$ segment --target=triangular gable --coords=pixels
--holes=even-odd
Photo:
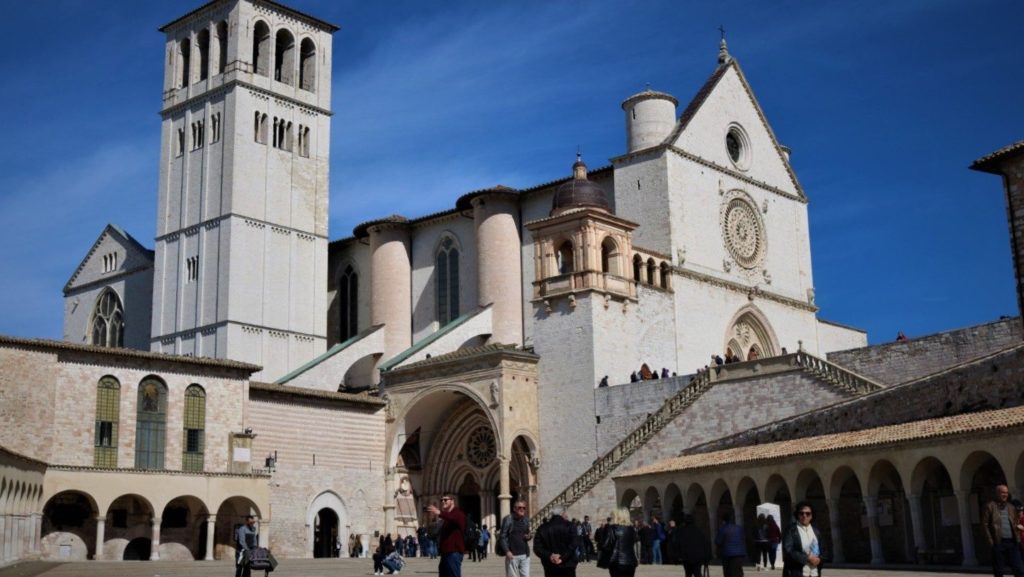
[[[806,196],[743,72],[735,58],[719,65],[688,105],[674,130],[666,140],[666,144],[749,179],[782,189],[794,191],[799,198],[806,200]],[[757,154],[748,170],[738,172],[728,158],[724,142],[727,124],[731,120],[738,121],[747,133],[755,149],[772,150],[771,158],[764,158],[764,154]]]
[[[153,266],[154,258],[154,252],[146,248],[129,234],[117,225],[108,224],[100,234],[63,289],[65,294],[78,287],[101,279],[105,279]],[[112,273],[103,274],[102,256],[116,250],[122,255],[117,267]]]

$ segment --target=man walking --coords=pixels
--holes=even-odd
[[[432,504],[426,508],[428,512],[441,519],[442,524],[438,532],[438,540],[440,552],[439,577],[461,577],[461,567],[465,545],[463,541],[463,535],[466,525],[466,518],[464,513],[455,505],[454,496],[446,493],[441,499],[441,510]]]
[[[995,577],[1002,577],[1004,564],[1008,566],[1015,577],[1024,577],[1024,566],[1022,566],[1021,552],[1018,544],[1021,532],[1024,528],[1019,524],[1020,512],[1009,500],[1009,489],[1007,485],[997,485],[995,489],[995,500],[989,502],[983,511],[981,524],[984,529],[986,537],[992,549],[993,573]]]
[[[537,537],[534,542],[534,553],[540,557],[544,569],[545,577],[575,577],[577,564],[576,551],[576,536],[572,526],[565,516],[565,507],[561,505],[555,505],[552,509],[552,517],[546,524],[539,528]]]
[[[245,518],[245,523],[239,526],[235,532],[236,556],[236,566],[235,577],[250,577],[251,571],[248,561],[250,551],[258,546],[258,539],[257,532],[255,528],[256,521],[254,515],[247,515]]]
[[[528,519],[526,515],[526,503],[518,500],[513,506],[513,512],[502,519],[497,537],[500,548],[506,551],[505,556],[505,571],[506,577],[529,577],[530,569],[530,559],[528,542],[531,538]]]

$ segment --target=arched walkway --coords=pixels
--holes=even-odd
[[[96,542],[96,524],[92,521],[98,514],[96,503],[89,495],[76,491],[65,491],[55,495],[48,500],[43,510],[41,545],[44,558],[72,560],[84,560],[94,557]]]

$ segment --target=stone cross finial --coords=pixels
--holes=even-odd
[[[725,31],[724,26],[720,26],[719,29],[721,36],[718,60],[719,65],[728,63],[731,59],[731,56],[729,54],[725,37]]]

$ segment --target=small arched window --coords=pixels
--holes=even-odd
[[[107,288],[98,297],[91,320],[91,344],[106,347],[124,347],[124,311],[119,297],[112,289]]]
[[[670,273],[668,264],[666,262],[662,262],[659,268],[660,276],[660,287],[664,289],[670,289]]]
[[[641,256],[638,254],[634,256],[633,263],[633,280],[638,283],[643,281],[642,280],[643,260]]]
[[[304,90],[314,92],[316,79],[316,48],[314,43],[310,38],[306,38],[301,41],[300,48],[299,81],[299,87]]]
[[[656,274],[657,268],[655,262],[653,258],[649,258],[647,262],[647,283],[653,286],[656,284]]]
[[[559,247],[556,253],[556,263],[557,261],[558,274],[562,275],[572,273],[574,270],[574,253],[572,241],[566,240]]]
[[[116,468],[117,464],[118,431],[119,421],[120,383],[113,377],[107,376],[100,379],[97,388],[95,423],[94,458],[94,466],[106,468]]]
[[[619,259],[620,260],[618,248],[614,240],[610,237],[606,237],[602,242],[601,247],[601,254],[602,272],[621,276]]]
[[[228,39],[228,30],[226,21],[221,21],[217,24],[216,29],[218,50],[217,57],[217,66],[215,74],[221,74],[225,71],[227,63]]]
[[[204,464],[205,438],[205,392],[201,386],[194,384],[187,387],[185,393],[184,414],[183,449],[182,470],[192,472],[203,472]]]
[[[275,56],[274,79],[289,85],[294,85],[295,51],[295,45],[294,36],[286,29],[282,29],[277,32],[275,40]]]
[[[189,86],[191,75],[191,44],[189,39],[185,38],[180,41],[178,46],[179,74],[179,82],[178,87],[183,88]]]
[[[443,327],[459,316],[459,251],[452,237],[445,237],[440,244],[435,261],[435,269],[437,304],[437,318],[440,326]]]
[[[358,331],[358,275],[350,264],[348,265],[338,281],[338,303],[340,316],[339,321],[339,342],[344,341],[356,335]]]
[[[268,25],[262,21],[257,21],[254,27],[253,36],[252,65],[256,74],[265,76],[269,76],[270,70],[270,30]]]
[[[141,469],[164,469],[164,464],[166,415],[167,409],[167,387],[159,378],[150,376],[144,379],[138,387],[137,404],[135,458],[135,467]]]
[[[209,70],[210,40],[210,34],[208,30],[203,29],[196,35],[196,42],[198,50],[199,60],[199,72],[198,77],[199,81],[207,79]]]

